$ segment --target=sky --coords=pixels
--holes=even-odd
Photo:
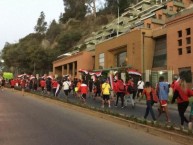
[[[6,42],[12,43],[16,43],[22,38],[29,34],[34,32],[34,27],[36,26],[38,18],[39,18],[41,11],[43,11],[45,15],[45,20],[48,24],[49,25],[54,18],[57,22],[58,21],[60,14],[64,12],[64,9],[63,0],[0,0],[0,50],[2,50]]]
[[[0,51],[2,50],[6,42],[8,42],[12,44],[14,43],[18,43],[19,39],[23,38],[29,34],[34,32],[34,27],[36,26],[38,18],[39,18],[41,11],[43,11],[45,15],[45,20],[48,24],[49,25],[54,18],[57,22],[61,13],[64,13],[64,9],[63,0],[0,0],[0,47]],[[96,0],[96,5],[101,6],[104,2],[104,0]]]

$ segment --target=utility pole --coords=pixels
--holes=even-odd
[[[118,12],[118,20],[117,24],[118,22],[117,27],[117,38],[119,34],[119,0],[117,0]]]
[[[143,80],[145,80],[145,53],[144,55],[145,51],[144,53],[145,45],[145,41],[144,43],[145,36],[145,32],[142,32],[142,38],[143,36],[142,41],[142,46],[143,44],[142,50],[143,48],[142,52],[143,62],[142,61],[143,67]]]

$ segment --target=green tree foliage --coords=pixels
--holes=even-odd
[[[45,22],[45,15],[43,11],[40,13],[40,17],[38,18],[36,26],[35,25],[34,29],[36,33],[44,34],[46,32],[47,28],[47,22]]]
[[[87,7],[85,3],[86,3],[86,0],[63,0],[65,9],[65,11],[62,18],[61,17],[61,21],[64,23],[67,22],[70,18],[74,18],[80,20],[82,20],[85,16],[87,12]]]
[[[29,73],[29,74],[34,72],[34,64],[35,66],[35,72],[41,74],[43,74],[49,72],[52,68],[52,62],[58,55],[57,51],[53,53],[49,53],[54,51],[52,50],[54,49],[44,49],[41,47],[41,43],[44,38],[45,37],[38,33],[33,33],[35,34],[30,34],[25,37],[22,39],[20,39],[19,43],[5,46],[2,52],[2,57],[5,61],[7,68],[14,68],[15,72],[16,70],[20,73],[25,73],[23,72]],[[7,70],[10,71],[12,70]]]
[[[106,6],[105,10],[109,13],[113,14],[118,16],[118,8],[119,10],[119,14],[122,14],[125,10],[125,9],[129,7],[129,5],[135,0],[106,0]]]
[[[87,14],[89,6],[93,6],[94,8],[94,4],[95,0],[64,0],[65,12],[59,16],[60,21],[58,24],[54,19],[50,24],[47,30],[47,22],[45,22],[45,16],[44,12],[41,12],[36,25],[34,28],[36,33],[32,33],[19,40],[19,43],[12,44],[6,43],[3,49],[2,53],[2,57],[5,61],[5,67],[7,71],[22,73],[39,73],[40,75],[52,71],[52,62],[58,58],[56,57],[64,53],[69,52],[74,49],[77,44],[84,44],[84,40],[91,35],[92,32],[96,32],[100,29],[102,25],[106,24],[115,17],[112,15],[107,17],[105,13],[97,13],[97,17],[93,19],[93,15],[84,16]],[[82,50],[86,48],[86,45],[82,45],[81,48],[76,48]],[[49,41],[51,43],[45,43]]]
[[[96,17],[96,0],[86,0],[86,3],[88,7],[87,8],[87,12],[89,12],[93,13],[94,17]]]
[[[71,48],[75,45],[76,45],[79,40],[81,39],[81,35],[80,31],[70,31],[72,32],[65,33],[60,35],[58,42],[58,48],[59,48],[61,53],[68,52],[70,49]]]
[[[58,23],[54,20],[53,20],[50,25],[48,29],[47,30],[46,35],[46,39],[50,41],[52,43],[53,43],[57,36],[61,33],[62,29],[62,26],[60,24],[56,24]]]

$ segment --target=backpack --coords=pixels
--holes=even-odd
[[[123,83],[124,82],[119,82],[118,87],[119,91],[125,91],[125,87]]]
[[[135,90],[133,86],[132,85],[128,85],[127,89],[127,93],[128,91],[130,94],[134,93]]]
[[[157,95],[156,92],[155,93],[152,89],[150,93],[151,100],[153,103],[157,103],[159,100]]]

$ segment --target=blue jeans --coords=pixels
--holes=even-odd
[[[146,119],[150,111],[152,117],[154,121],[156,120],[153,109],[152,108],[152,107],[154,103],[151,101],[147,101],[146,104],[147,106],[144,118]]]

